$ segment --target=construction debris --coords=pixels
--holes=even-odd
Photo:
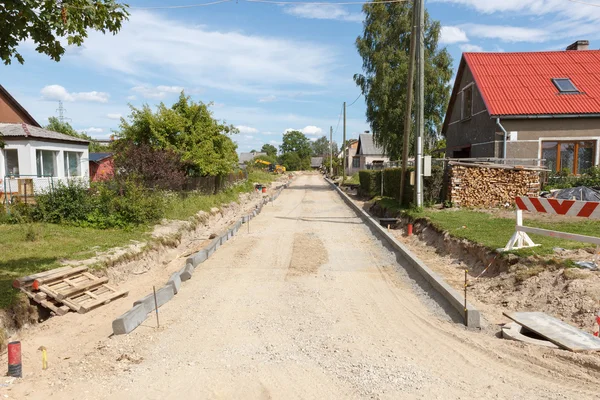
[[[109,278],[96,276],[88,272],[88,267],[62,267],[56,269],[16,279],[13,282],[13,286],[27,295],[31,300],[52,311],[55,315],[62,316],[71,310],[80,313],[86,313],[95,308],[108,303],[115,299],[127,296],[129,291],[120,291],[107,284]]]

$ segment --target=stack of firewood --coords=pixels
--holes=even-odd
[[[474,164],[455,162],[450,162],[449,183],[449,199],[457,207],[500,207],[513,206],[515,196],[539,196],[541,186],[539,169],[490,164]]]

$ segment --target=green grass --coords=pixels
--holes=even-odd
[[[61,259],[85,259],[94,256],[96,252],[127,244],[132,240],[145,240],[148,227],[141,227],[131,230],[110,229],[106,230],[38,223],[18,225],[0,225],[0,247],[2,251],[0,255],[0,308],[5,308],[11,304],[19,292],[11,288],[12,280],[19,277],[59,267]]]
[[[352,176],[347,178],[345,182],[345,184],[360,184],[359,175],[357,172],[356,174],[352,175]]]
[[[515,231],[515,218],[506,218],[496,217],[488,213],[469,210],[443,210],[439,211],[426,209],[421,211],[408,209],[405,213],[415,218],[426,217],[437,227],[449,232],[452,236],[469,240],[483,245],[491,249],[503,248]],[[591,236],[600,237],[600,221],[583,220],[575,222],[566,222],[552,223],[529,220],[525,217],[524,225],[546,229]],[[515,255],[528,256],[537,255],[541,256],[553,254],[553,248],[558,247],[569,249],[590,248],[589,244],[531,234],[530,236],[535,243],[541,246],[514,251]]]
[[[145,241],[149,239],[152,227],[142,226],[127,230],[117,229],[104,230],[52,224],[32,223],[17,225],[0,224],[0,295],[0,308],[6,308],[13,303],[19,292],[11,287],[12,281],[16,278],[59,267],[61,260],[87,259],[100,252],[116,247],[128,245],[132,240]],[[201,210],[207,211],[214,207],[237,200],[240,193],[253,191],[253,182],[269,183],[278,178],[276,175],[260,171],[251,171],[248,181],[216,195],[209,196],[203,195],[174,196],[168,200],[166,219],[186,220]]]

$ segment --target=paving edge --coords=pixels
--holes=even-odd
[[[453,307],[464,320],[464,298],[441,277],[427,266],[413,253],[393,236],[365,211],[357,205],[336,185],[330,179],[324,178],[342,198],[366,223],[386,240],[393,248],[398,253],[409,262],[410,265],[421,274],[430,285]],[[467,302],[467,318],[466,325],[470,328],[481,328],[481,318],[480,313],[471,303]]]
[[[240,227],[261,212],[263,205],[268,204],[269,198],[264,198],[249,215],[243,216],[233,224],[220,236],[218,236],[206,246],[186,259],[186,263],[183,269],[172,274],[164,287],[163,287],[156,292],[159,307],[165,304],[177,294],[180,290],[181,282],[191,279],[194,269],[209,258],[211,257],[218,248],[235,235]],[[155,310],[154,299],[154,292],[133,303],[133,307],[112,322],[113,335],[129,334],[145,321],[149,313]],[[286,183],[278,188],[277,193],[277,197],[290,184]]]
[[[560,347],[551,342],[546,340],[541,340],[529,337],[522,334],[523,327],[515,322],[511,322],[502,326],[501,330],[503,338],[509,340],[517,341],[529,344],[542,346],[555,349],[559,349]]]

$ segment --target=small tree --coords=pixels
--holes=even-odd
[[[272,157],[276,157],[277,153],[277,148],[274,146],[270,144],[264,144],[261,149],[261,152],[263,152],[267,154],[268,156]]]
[[[106,151],[106,147],[103,147],[99,142],[88,135],[84,132],[78,132],[67,122],[61,122],[58,118],[54,117],[48,117],[49,124],[45,126],[45,129],[56,132],[62,133],[70,136],[75,137],[89,141],[89,152],[102,152]]]

